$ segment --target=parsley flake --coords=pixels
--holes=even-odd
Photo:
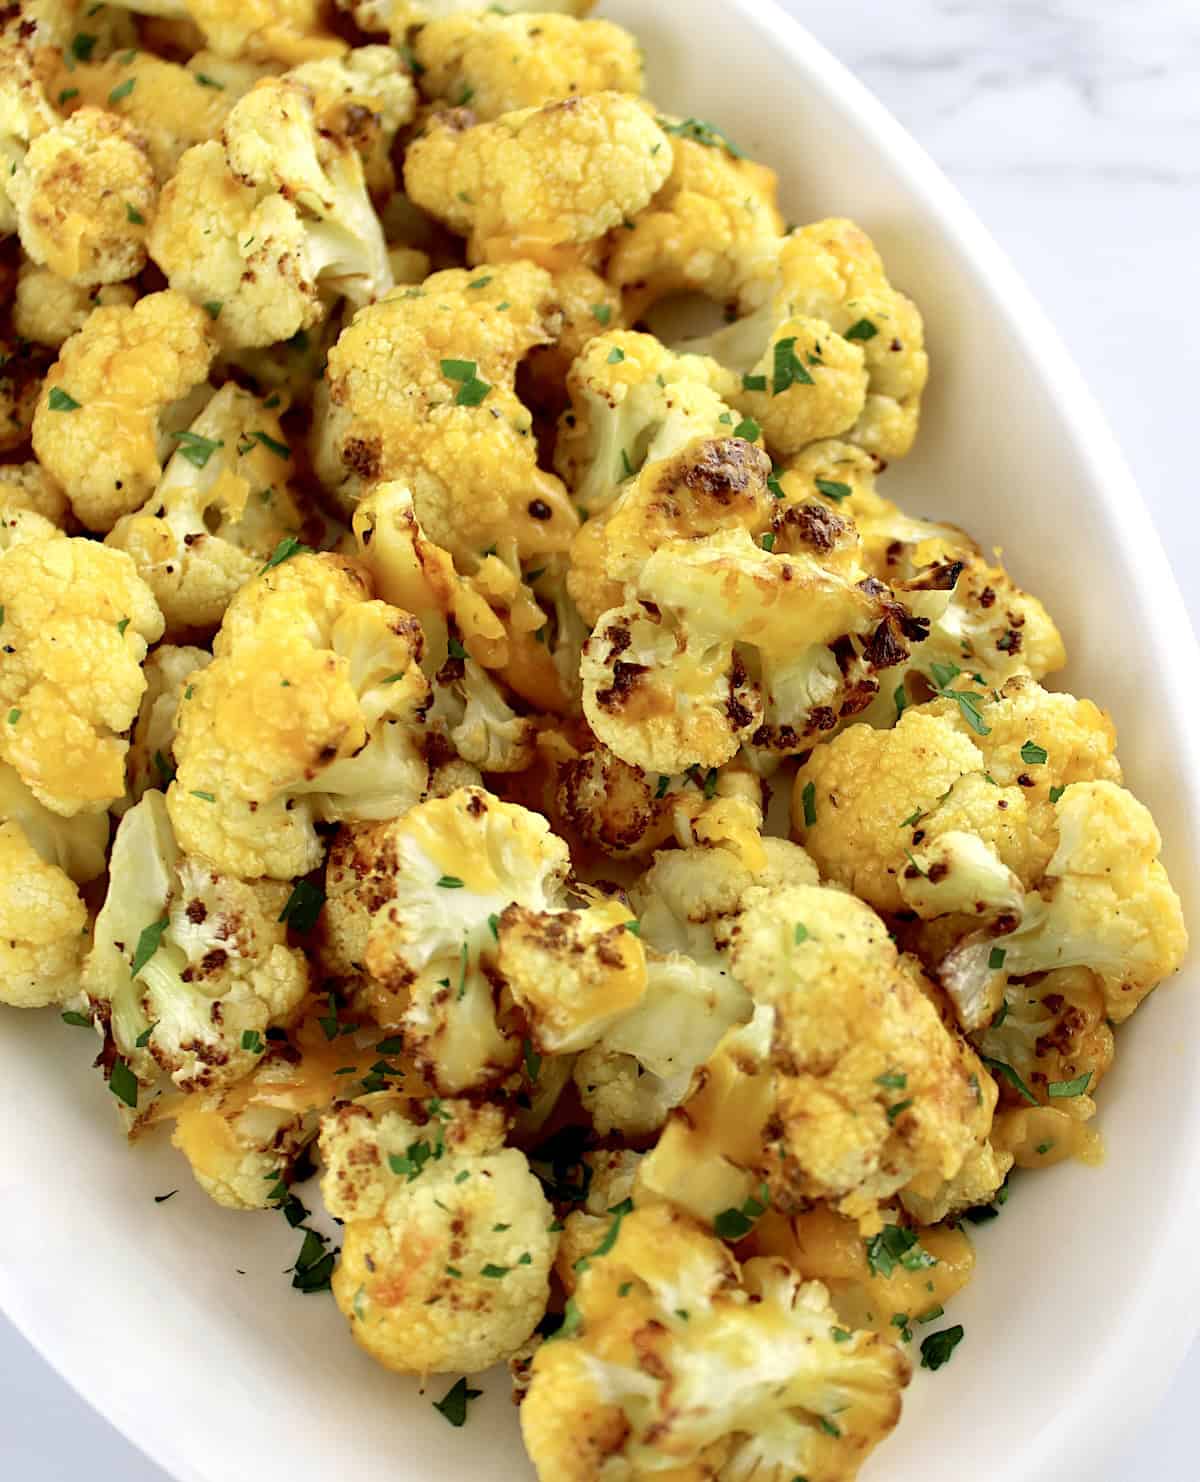
[[[843,338],[850,341],[868,341],[874,338],[878,333],[877,327],[869,320],[861,318],[844,332]]]
[[[807,828],[815,825],[817,820],[815,801],[815,784],[811,780],[805,784],[802,792],[802,806],[804,823]]]
[[[1052,1082],[1047,1087],[1048,1095],[1055,1099],[1070,1099],[1081,1095],[1085,1093],[1090,1083],[1092,1073],[1088,1071],[1071,1080]]]
[[[125,206],[127,220],[130,224],[141,225],[145,225],[145,217],[130,203],[126,201]]]
[[[1001,947],[992,947],[989,953],[988,964],[989,970],[996,971],[1003,969],[1004,964],[1006,957],[1006,949]]]
[[[295,885],[278,919],[300,933],[307,933],[313,929],[325,903],[325,893],[320,887],[305,880],[300,880]]]
[[[965,1335],[962,1325],[956,1325],[928,1336],[921,1342],[921,1367],[934,1371],[948,1363],[954,1351]]]
[[[612,314],[612,308],[609,304],[599,303],[590,306],[590,311],[594,319],[602,326],[607,326],[611,320]]]
[[[713,1223],[714,1232],[723,1240],[739,1241],[749,1234],[758,1219],[765,1213],[769,1203],[769,1190],[764,1183],[760,1188],[758,1197],[749,1196],[739,1208],[730,1207],[717,1214]]]
[[[982,1062],[995,1074],[1007,1081],[1024,1101],[1031,1105],[1035,1106],[1039,1104],[1036,1098],[1015,1069],[1007,1063],[981,1055]]]
[[[839,502],[850,496],[853,491],[850,485],[840,482],[817,478],[814,485],[820,493],[826,497]]]
[[[126,98],[131,94],[135,86],[137,79],[132,77],[124,80],[111,90],[108,96],[108,104],[112,106]]]
[[[442,875],[436,882],[437,887],[445,889],[457,889],[464,888],[464,881],[459,877],[448,875]]]
[[[806,385],[815,385],[813,379],[795,353],[796,337],[792,336],[778,341],[774,348],[774,355],[771,394],[777,397],[795,384]]]
[[[59,387],[54,387],[49,391],[48,402],[49,410],[61,412],[72,412],[80,408],[81,403]]]
[[[745,418],[733,431],[733,436],[755,443],[761,435],[761,429],[758,423],[752,418]]]
[[[868,1266],[872,1272],[886,1278],[892,1274],[898,1264],[908,1271],[915,1271],[930,1268],[938,1263],[935,1257],[921,1246],[916,1231],[895,1225],[886,1225],[879,1233],[865,1241]]]
[[[204,469],[213,453],[224,446],[223,441],[210,439],[186,430],[174,433],[179,445],[177,451],[188,462],[198,469]]]
[[[144,927],[141,931],[131,963],[130,970],[131,980],[136,978],[158,950],[163,936],[169,925],[169,919],[165,914],[161,919]]]
[[[794,924],[793,935],[793,941],[794,945],[799,945],[805,942],[809,937],[809,933],[805,924],[798,922]]]
[[[62,1021],[72,1026],[90,1028],[94,1026],[91,1018],[77,1011],[69,1010],[61,1014]]]
[[[1023,744],[1020,750],[1020,754],[1022,761],[1029,765],[1044,765],[1048,759],[1048,751],[1030,739]]]
[[[119,1057],[113,1061],[109,1079],[109,1089],[119,1100],[132,1109],[136,1109],[138,1102],[138,1083],[136,1077],[124,1060]]]
[[[299,554],[312,553],[312,547],[305,545],[294,536],[287,536],[280,540],[260,572],[262,574],[286,561],[292,557]]]
[[[689,117],[677,123],[673,123],[659,116],[656,121],[661,129],[668,134],[689,140],[707,147],[724,149],[733,157],[738,159],[745,158],[744,154],[723,131],[714,125],[698,118]]]

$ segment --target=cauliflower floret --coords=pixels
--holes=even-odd
[[[81,286],[117,282],[135,276],[145,266],[147,225],[156,210],[157,190],[153,170],[140,136],[124,119],[100,108],[84,107],[34,140],[6,186],[16,211],[20,241],[31,259]]]
[[[43,84],[40,67],[35,64],[32,40],[26,33],[27,18],[20,14],[13,18],[6,13],[0,56],[0,162],[0,234],[9,234],[17,231],[17,215],[9,191],[9,184],[16,175],[32,140],[61,122],[58,113],[49,103]]]
[[[318,128],[335,132],[352,141],[363,160],[365,180],[373,198],[388,197],[396,184],[390,156],[398,131],[414,117],[417,93],[398,53],[388,46],[363,46],[350,51],[343,56],[308,62],[291,70],[286,76],[314,92]]]
[[[505,1121],[499,1109],[465,1102],[372,1097],[339,1108],[322,1122],[320,1144],[325,1170],[321,1186],[328,1211],[346,1225],[341,1257],[332,1279],[333,1294],[357,1342],[384,1367],[404,1373],[475,1372],[509,1357],[529,1339],[545,1311],[557,1236],[552,1232],[553,1214],[522,1152],[504,1147]]]
[[[18,464],[6,464],[0,467],[0,517],[23,511],[27,511],[37,514],[56,528],[64,528],[70,524],[69,505],[61,488],[35,460]]]
[[[354,318],[330,353],[315,428],[314,461],[318,475],[348,515],[359,497],[381,480],[403,480],[411,489],[416,517],[429,537],[470,570],[490,546],[513,539],[520,556],[538,556],[567,548],[579,523],[561,482],[538,468],[531,416],[513,389],[518,364],[530,348],[552,338],[547,321],[553,304],[550,275],[524,261],[477,274],[456,269],[436,274],[419,287],[399,290]]]
[[[777,179],[773,170],[745,158],[721,132],[694,118],[678,121],[660,117],[657,122],[672,137],[673,167],[670,175],[649,205],[631,221],[631,230],[617,233],[606,275],[625,295],[628,315],[637,320],[654,302],[675,294],[699,292],[723,304],[761,292],[777,261],[785,227],[776,203]]]
[[[110,819],[104,811],[76,814],[69,819],[45,807],[34,795],[12,767],[0,761],[0,821],[17,827],[44,862],[80,885],[95,880],[105,872]]]
[[[81,329],[95,307],[112,305],[132,307],[137,297],[135,288],[125,283],[87,286],[73,282],[27,260],[21,266],[13,312],[13,324],[19,336],[56,350],[72,335]]]
[[[531,718],[518,715],[509,705],[501,688],[487,672],[471,660],[452,658],[439,670],[437,697],[430,719],[442,722],[455,749],[462,760],[484,772],[507,773],[524,771],[532,762],[536,745],[537,723]]]
[[[542,251],[557,244],[592,242],[644,208],[671,172],[672,150],[667,137],[637,99],[612,91],[565,98],[538,108],[521,109],[477,125],[468,111],[434,114],[406,154],[404,176],[410,199],[458,234],[470,238],[468,250],[475,261],[488,255],[490,242],[509,252],[514,241]]]
[[[28,443],[42,393],[43,381],[47,367],[47,358],[44,351],[17,338],[7,338],[0,334],[0,453],[8,453]]]
[[[667,458],[700,437],[729,438],[738,419],[712,385],[722,379],[719,366],[701,356],[676,356],[650,335],[614,330],[591,339],[569,372],[567,383],[571,406],[560,420],[555,455],[556,467],[571,489],[580,507],[591,517],[603,513],[646,464]]]
[[[592,340],[606,329],[622,327],[624,321],[620,296],[586,261],[590,249],[559,248],[549,255],[556,315],[561,318],[561,326],[553,344],[535,347],[529,357],[525,374],[529,402],[548,417],[556,417],[567,407],[569,393],[568,378],[572,366]],[[556,443],[556,456],[563,434],[561,425]],[[570,261],[574,255],[582,260]]]
[[[157,599],[166,620],[168,637],[214,631],[236,590],[258,573],[281,541],[298,538],[305,519],[289,487],[290,454],[276,413],[231,382],[221,388],[186,431],[178,433],[178,446],[154,492],[141,511],[121,517],[106,538],[106,544],[129,553]]]
[[[46,378],[33,421],[33,449],[49,473],[64,487],[76,515],[88,529],[107,532],[121,515],[140,507],[150,496],[162,472],[162,462],[175,447],[175,429],[187,426],[209,393],[205,380],[214,354],[208,315],[174,292],[162,292],[143,297],[132,308],[116,305],[95,309],[80,331],[67,340]]]
[[[266,1050],[265,1030],[291,1019],[308,989],[308,968],[303,953],[286,945],[286,927],[280,919],[290,893],[288,885],[265,881],[245,882],[217,872],[207,860],[182,854],[173,835],[163,794],[151,790],[122,819],[114,841],[106,900],[96,921],[95,940],[84,967],[83,988],[106,1041],[101,1060],[114,1092],[132,1110],[138,1102],[136,1085],[151,1086],[164,1071],[180,1089],[191,1091],[232,1085],[254,1068]]]
[[[215,311],[214,332],[229,349],[271,345],[319,323],[328,313],[330,296],[342,295],[357,307],[381,296],[393,286],[383,232],[368,195],[361,158],[351,138],[331,126],[332,119],[319,113],[315,91],[290,77],[263,80],[233,106],[219,139],[189,148],[163,192],[149,240],[149,252],[173,288]]]
[[[404,1028],[407,1048],[438,1091],[450,1094],[498,1083],[516,1065],[522,1052],[519,1028],[497,1003],[493,982],[500,914],[513,902],[536,912],[563,906],[562,892],[569,866],[569,852],[540,816],[518,806],[501,802],[476,787],[464,787],[446,797],[428,801],[376,829],[368,844],[355,899],[331,901],[326,912],[371,913],[363,960],[376,985],[371,1008],[382,1024]]]
[[[888,283],[880,257],[869,238],[851,222],[833,218],[791,233],[781,245],[771,294],[759,308],[761,283],[754,284],[752,313],[722,331],[679,347],[711,355],[731,371],[736,385],[729,395],[741,411],[760,422],[771,451],[788,458],[816,440],[841,436],[888,460],[908,453],[916,434],[922,393],[928,373],[921,318],[915,306]]]
[[[15,545],[0,558],[0,608],[3,612],[4,661],[0,668],[0,757],[15,769],[40,802],[63,816],[102,810],[123,792],[127,732],[135,717],[145,685],[140,666],[149,645],[160,637],[164,626],[153,596],[128,557],[81,538],[65,538],[55,531],[50,538]]]
[[[329,555],[291,554],[284,541],[261,574],[241,589],[230,604],[214,644],[214,662],[191,679],[180,707],[176,744],[177,776],[168,793],[172,820],[183,847],[233,874],[289,879],[315,868],[324,852],[313,825],[317,819],[392,818],[421,799],[429,778],[422,742],[429,688],[419,668],[422,637],[413,617],[371,597],[369,576],[355,561]]]
[[[735,977],[775,1014],[770,1059],[775,1071],[775,1109],[764,1135],[765,1175],[779,1204],[790,1208],[803,1198],[828,1198],[845,1214],[870,1220],[877,1206],[919,1174],[929,1172],[950,1180],[987,1136],[997,1092],[971,1050],[943,1027],[913,959],[899,957],[882,921],[866,905],[841,892],[812,886],[795,886],[750,897],[733,931],[732,966]]]
[[[88,912],[73,881],[57,865],[47,862],[16,820],[0,821],[0,1002],[19,1008],[34,1008],[66,1002],[79,992],[79,977],[87,942]]]
[[[486,121],[517,110],[539,106],[569,96],[602,92],[641,93],[643,81],[640,49],[632,34],[608,21],[578,20],[572,16],[538,13],[532,15],[489,11],[454,15],[428,22],[417,34],[413,46],[422,92],[429,99],[469,108],[478,119]]]
[[[253,68],[246,77],[228,76],[217,58],[200,53],[185,66],[164,59],[147,50],[135,50],[63,69],[58,78],[67,90],[78,90],[71,103],[104,108],[115,89],[124,89],[119,103],[121,118],[137,132],[161,185],[173,175],[184,152],[194,145],[217,137],[233,105],[261,74]]]
[[[1114,781],[1072,782],[1052,805],[1057,841],[1039,889],[1026,894],[1022,910],[987,932],[969,935],[942,960],[938,973],[956,1003],[974,1003],[994,978],[1013,979],[1058,968],[1087,967],[1099,981],[1108,1019],[1122,1023],[1158,983],[1180,967],[1189,942],[1181,904],[1158,858],[1162,840],[1148,810]],[[1090,1073],[1081,1088],[1049,1093],[1072,1096],[1090,1087]]]
[[[480,8],[476,0],[335,0],[339,8],[350,13],[361,28],[370,33],[388,33],[395,44],[403,43],[410,29],[441,21],[465,12],[474,13]],[[511,0],[502,10],[508,12],[585,16],[596,0]]]
[[[146,687],[132,731],[126,765],[126,802],[137,803],[148,789],[165,790],[175,776],[174,749],[179,705],[192,676],[211,662],[212,656],[204,649],[160,643],[149,655],[143,667]],[[115,804],[113,811],[121,811],[121,804]]]
[[[540,1478],[595,1482],[602,1477],[648,1476],[668,1462],[678,1474],[710,1477],[719,1482],[792,1482],[798,1475],[825,1482],[851,1482],[863,1458],[896,1424],[909,1369],[903,1354],[875,1334],[858,1331],[836,1341],[841,1332],[825,1286],[804,1281],[788,1263],[759,1257],[740,1266],[727,1249],[680,1212],[659,1206],[622,1215],[618,1204],[611,1249],[589,1258],[559,1336],[539,1347],[520,1414],[525,1443]]]
[[[1045,691],[1031,681],[1016,679],[1005,686],[998,701],[972,690],[946,691],[948,696],[906,711],[890,732],[857,725],[815,751],[797,773],[792,798],[792,826],[825,875],[884,912],[913,908],[930,917],[954,908],[959,886],[951,869],[930,870],[931,864],[951,862],[943,847],[935,856],[921,852],[950,833],[977,835],[994,857],[989,871],[987,860],[976,860],[962,890],[980,890],[979,902],[990,913],[1011,888],[1008,871],[1027,889],[1041,876],[1056,846],[1052,793],[1075,781],[1120,780],[1112,722],[1089,701]]]
[[[160,19],[194,23],[213,51],[225,59],[264,62],[280,61],[290,65],[345,52],[347,43],[323,31],[320,0],[227,0],[113,0],[117,4]]]

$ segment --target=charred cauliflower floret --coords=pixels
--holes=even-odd
[[[592,338],[571,368],[566,381],[571,405],[560,420],[555,455],[556,466],[583,511],[591,518],[604,512],[646,464],[666,458],[700,437],[729,437],[740,420],[713,387],[723,379],[716,363],[699,356],[676,356],[649,334],[614,331]]]
[[[288,879],[313,869],[323,856],[314,821],[396,816],[424,796],[429,772],[421,741],[429,691],[419,666],[422,635],[412,616],[372,598],[369,577],[355,561],[328,555],[290,554],[284,541],[262,574],[242,588],[231,602],[214,643],[214,662],[192,678],[180,705],[176,743],[177,776],[168,794],[172,821],[184,850],[201,854],[232,874]]]
[[[122,517],[106,538],[107,545],[129,552],[163,610],[169,636],[212,633],[236,591],[257,573],[283,540],[298,538],[305,519],[289,487],[290,452],[276,413],[231,382],[222,387],[186,430],[177,434],[177,447],[150,499],[140,511]]]
[[[499,10],[449,15],[426,23],[417,34],[412,49],[420,69],[420,86],[426,98],[468,108],[483,121],[571,96],[603,92],[640,93],[643,79],[640,50],[632,34],[604,20],[576,20],[572,15],[508,13]]]
[[[826,1482],[851,1482],[867,1454],[896,1424],[909,1371],[905,1357],[877,1335],[860,1331],[843,1335],[825,1286],[807,1282],[785,1261],[757,1257],[741,1267],[725,1247],[682,1213],[660,1206],[623,1214],[617,1205],[611,1248],[588,1259],[561,1331],[534,1356],[531,1381],[520,1411],[525,1442],[542,1482],[568,1476],[581,1482],[608,1476],[644,1476],[669,1463],[672,1471],[729,1482],[752,1476],[765,1482],[791,1482],[797,1475]]]
[[[382,1025],[404,1029],[406,1046],[432,1084],[445,1095],[496,1084],[519,1062],[522,1050],[519,1024],[498,1000],[496,961],[500,915],[513,903],[536,912],[562,907],[570,855],[539,815],[491,797],[480,788],[464,787],[443,798],[431,799],[393,821],[378,826],[356,847],[357,888],[330,900],[325,931],[340,929],[351,942],[369,915],[361,960],[373,979],[370,1006]]]
[[[530,1337],[545,1311],[549,1295],[549,1274],[557,1242],[552,1211],[522,1152],[504,1145],[505,1121],[499,1109],[463,1101],[416,1101],[384,1095],[341,1106],[323,1120],[321,1130],[322,1190],[327,1208],[345,1227],[341,1257],[332,1279],[333,1292],[357,1342],[383,1366],[403,1373],[476,1372],[511,1356]]]
[[[315,431],[314,461],[319,476],[348,514],[360,496],[381,480],[401,480],[409,485],[418,521],[431,538],[469,568],[497,541],[513,539],[521,556],[542,555],[567,548],[578,524],[561,482],[538,469],[531,415],[518,399],[513,385],[519,363],[529,349],[552,338],[546,321],[552,309],[551,279],[543,270],[523,262],[476,274],[458,269],[436,274],[418,288],[396,290],[382,302],[358,314],[331,351]]]
[[[153,170],[139,134],[121,118],[100,108],[84,107],[58,125],[37,135],[6,187],[15,208],[21,243],[31,259],[68,280],[86,286],[116,282],[136,276],[146,263],[146,232],[156,210],[157,189]]]
[[[344,295],[355,307],[373,301],[393,287],[383,232],[368,195],[362,158],[348,133],[333,127],[318,105],[318,95],[306,84],[287,77],[262,81],[234,105],[219,138],[188,149],[162,195],[149,242],[150,254],[173,288],[208,309],[214,333],[228,349],[267,346],[313,327],[326,317],[331,299]],[[342,121],[348,129],[354,120],[346,113]]]
[[[132,307],[112,306],[96,308],[79,331],[65,342],[41,389],[32,429],[34,451],[49,473],[63,486],[80,521],[91,530],[107,532],[121,515],[140,507],[150,496],[176,443],[175,431],[188,425],[210,392],[205,382],[215,350],[208,315],[174,292],[148,294]]]
[[[671,172],[672,149],[668,138],[636,99],[612,91],[565,98],[538,108],[521,109],[477,125],[468,111],[433,114],[423,135],[410,146],[405,162],[405,186],[412,200],[459,235],[468,237],[472,259],[486,258],[493,243],[510,252],[514,243],[526,246],[531,256],[557,245],[592,242],[644,208]]]
[[[128,556],[81,538],[64,538],[54,531],[49,538],[15,545],[0,558],[0,607],[3,611],[3,660],[0,667],[0,752],[43,805],[65,816],[101,810],[123,793],[127,732],[135,717],[145,685],[141,667],[148,645],[162,635],[163,621],[152,595]]]
[[[80,285],[26,259],[21,267],[13,309],[13,324],[17,334],[34,343],[56,349],[81,328],[93,310],[100,306],[132,306],[137,298],[135,287],[126,284]]]
[[[164,643],[156,646],[148,656],[143,667],[146,686],[132,731],[126,763],[126,801],[136,804],[148,789],[165,790],[176,775],[174,750],[179,707],[186,689],[196,671],[210,663],[213,656],[203,649]]]
[[[658,123],[671,137],[674,165],[668,178],[647,207],[632,219],[629,230],[616,233],[607,278],[624,293],[629,314],[636,319],[654,302],[678,293],[699,292],[718,302],[728,304],[764,291],[782,246],[784,222],[776,204],[777,180],[773,170],[745,158],[722,133],[694,118],[681,121],[659,117]]]
[[[815,223],[789,235],[780,248],[774,281],[765,302],[730,327],[681,347],[710,355],[727,367],[738,383],[730,393],[740,411],[760,422],[769,448],[778,456],[791,457],[816,440],[841,436],[886,459],[907,454],[917,433],[921,395],[928,373],[921,317],[913,304],[889,284],[878,252],[865,234],[850,221],[834,219]]]
[[[266,1050],[266,1030],[292,1018],[308,989],[308,966],[301,951],[286,946],[286,928],[280,918],[290,892],[287,885],[266,881],[246,882],[218,872],[208,860],[179,852],[162,793],[149,790],[118,826],[109,869],[109,884],[82,982],[94,1016],[106,1039],[101,1061],[115,1095],[131,1110],[138,1104],[138,1086],[153,1086],[163,1072],[181,1089],[190,1091],[232,1085],[253,1069]]]

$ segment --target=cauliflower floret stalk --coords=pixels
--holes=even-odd
[[[176,772],[174,750],[179,706],[193,675],[211,662],[211,653],[196,647],[158,644],[148,656],[143,667],[146,687],[133,728],[126,763],[126,794],[111,805],[111,812],[121,814],[139,800],[148,789],[165,790],[174,779]]]
[[[337,0],[338,8],[350,14],[361,29],[369,33],[387,33],[395,43],[402,44],[411,29],[464,14],[473,14],[480,9],[475,0]],[[595,0],[513,0],[502,9],[507,13],[533,13],[582,17],[592,8]]]
[[[314,822],[395,817],[421,799],[430,772],[424,749],[424,718],[430,691],[420,669],[421,633],[412,616],[373,598],[366,569],[348,558],[300,553],[295,542],[284,540],[257,576],[233,598],[214,643],[214,661],[189,682],[180,706],[175,751],[178,774],[168,793],[172,821],[185,849],[202,854],[230,873],[287,880],[315,869],[324,853]]]
[[[771,168],[747,159],[725,133],[701,120],[658,117],[659,126],[672,137],[673,163],[671,174],[649,205],[613,237],[607,276],[624,294],[626,315],[633,321],[643,318],[656,302],[676,294],[700,293],[723,305],[741,301],[743,312],[767,293],[783,242],[784,222],[776,204],[777,178]]]
[[[150,499],[139,512],[122,517],[106,538],[106,544],[129,552],[154,593],[167,622],[168,636],[207,635],[216,629],[234,593],[261,570],[281,541],[299,539],[305,518],[289,486],[290,454],[276,413],[231,382],[221,388],[187,430],[177,433],[177,448]]]
[[[164,1072],[181,1091],[230,1086],[254,1068],[265,1051],[267,1029],[290,1020],[308,989],[308,967],[302,952],[288,947],[282,916],[291,891],[286,885],[265,881],[246,882],[218,873],[207,860],[182,855],[174,838],[163,794],[151,790],[123,817],[114,842],[107,896],[96,923],[94,944],[86,961],[82,984],[93,1014],[105,1037],[100,1061],[113,1092],[130,1113],[139,1111],[140,1089],[153,1086]]]
[[[48,537],[15,545],[0,557],[0,609],[4,610],[3,661],[0,665],[0,758],[12,767],[42,805],[65,817],[102,810],[123,793],[127,736],[146,686],[141,667],[148,645],[162,635],[163,622],[152,595],[128,556],[81,538],[66,538],[54,529]]]
[[[714,388],[724,383],[720,366],[700,355],[675,355],[650,335],[614,330],[592,338],[571,368],[566,382],[571,404],[560,420],[555,456],[556,468],[571,489],[577,505],[591,518],[605,511],[646,463],[666,458],[698,438],[729,436],[740,419]]]
[[[1107,780],[1069,785],[1053,805],[1058,843],[1038,887],[1026,893],[1021,910],[1001,923],[1007,929],[970,934],[943,958],[938,974],[956,1002],[972,1002],[988,993],[986,985],[1062,968],[1089,968],[1100,984],[1108,1018],[1119,1024],[1129,1017],[1157,984],[1180,967],[1188,942],[1181,903],[1158,859],[1162,839],[1148,810],[1124,789]],[[1087,1071],[1067,1085],[1053,1083],[1047,1088],[1051,1097],[1070,1097],[1088,1091],[1093,1074]]]
[[[151,164],[140,136],[124,120],[101,108],[83,107],[65,121],[38,134],[5,185],[15,210],[22,246],[31,259],[67,279],[85,286],[117,282],[135,276],[145,266],[147,225],[156,210],[157,188]]]
[[[544,253],[556,246],[594,242],[644,208],[671,172],[671,141],[637,99],[610,91],[566,98],[538,108],[520,109],[480,125],[466,108],[433,114],[406,154],[404,175],[407,193],[416,204],[468,240],[470,261]]]
[[[259,83],[233,107],[220,138],[189,149],[163,192],[149,241],[149,252],[175,289],[214,312],[213,333],[230,349],[267,346],[316,325],[326,316],[331,301],[341,295],[358,307],[380,297],[393,286],[383,232],[368,195],[361,157],[350,138],[320,123],[314,91],[296,80],[270,78]]]
[[[0,821],[18,828],[35,852],[46,864],[63,873],[76,884],[85,884],[98,878],[105,872],[110,819],[104,811],[80,812],[68,817],[45,806],[33,793],[12,766],[0,762]]]
[[[663,1468],[725,1482],[790,1482],[799,1475],[817,1482],[851,1482],[865,1456],[896,1424],[910,1368],[902,1353],[875,1333],[843,1331],[824,1285],[805,1281],[787,1262],[759,1257],[740,1265],[724,1246],[683,1214],[663,1206],[625,1212],[629,1205],[616,1205],[608,1249],[589,1258],[558,1334],[538,1349],[520,1416],[525,1443],[542,1482],[565,1475],[584,1481],[646,1475]]]
[[[206,379],[215,351],[209,315],[174,292],[147,294],[132,307],[113,305],[95,309],[82,328],[65,342],[44,383],[32,426],[33,448],[41,464],[65,489],[77,518],[91,531],[107,532],[124,513],[140,508],[153,493],[164,463],[177,446],[176,432],[188,426],[212,393]]]
[[[380,481],[399,480],[409,487],[420,528],[466,572],[473,570],[491,547],[513,540],[522,560],[566,550],[579,523],[561,481],[538,468],[531,414],[517,397],[514,384],[519,363],[533,346],[549,342],[554,336],[553,288],[547,272],[522,261],[478,274],[458,269],[432,275],[421,287],[401,289],[355,316],[330,353],[325,380],[317,395],[313,453],[316,472],[348,517],[359,499]]]
[[[632,34],[607,21],[577,20],[572,15],[514,14],[498,10],[454,15],[428,21],[416,35],[413,46],[421,90],[427,98],[454,106],[469,105],[476,118],[486,121],[522,108],[536,107],[563,97],[609,91],[640,94],[643,80],[640,48]]]
[[[769,449],[778,456],[789,458],[819,439],[841,437],[887,459],[903,456],[912,446],[919,419],[921,395],[928,373],[921,318],[915,306],[888,282],[881,259],[868,237],[850,221],[833,219],[792,232],[781,244],[772,291],[763,303],[760,283],[753,284],[748,316],[704,339],[686,342],[678,348],[712,356],[731,372],[730,397],[741,411],[761,423]]]
[[[500,1108],[464,1101],[416,1100],[383,1094],[340,1106],[322,1122],[320,1145],[325,1171],[321,1187],[328,1211],[346,1226],[340,1260],[332,1279],[333,1294],[357,1342],[383,1366],[402,1373],[475,1372],[510,1357],[529,1339],[548,1306],[550,1271],[558,1239],[553,1213],[523,1153],[505,1144],[506,1123]]]
[[[522,1042],[518,1019],[500,999],[496,959],[500,915],[514,902],[536,912],[565,906],[564,887],[569,867],[569,852],[539,815],[493,798],[477,787],[462,787],[446,797],[428,800],[394,821],[377,826],[368,840],[358,842],[358,887],[328,904],[326,932],[339,930],[361,939],[364,911],[370,914],[362,960],[373,981],[369,1006],[381,1025],[403,1029],[407,1047],[428,1079],[443,1095],[498,1085],[521,1060]]]

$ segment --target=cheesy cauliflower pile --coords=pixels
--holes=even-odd
[[[577,0],[483,7],[447,0],[225,0],[15,1],[0,22],[0,230],[4,236],[0,465],[0,1001],[95,1030],[98,1068],[131,1139],[166,1121],[200,1188],[229,1210],[281,1211],[305,1236],[292,1284],[332,1294],[359,1346],[396,1375],[458,1375],[436,1408],[461,1426],[479,1370],[511,1366],[527,1450],[542,1482],[675,1476],[729,1482],[847,1482],[897,1422],[914,1359],[936,1370],[964,1337],[960,1324],[936,1326],[975,1264],[965,1226],[1003,1205],[1011,1172],[1098,1155],[1095,1119],[1118,1028],[1183,960],[1188,939],[1153,818],[1123,784],[1111,720],[1091,701],[1043,687],[1067,657],[1049,612],[963,530],[899,508],[883,472],[914,445],[929,366],[920,316],[861,227],[839,217],[785,226],[773,175],[710,122],[667,114],[645,97],[639,44]],[[716,334],[668,343],[649,331],[658,305],[687,293],[725,311]],[[316,1163],[334,1245],[294,1192]],[[789,839],[766,827],[771,798],[791,802]]]

